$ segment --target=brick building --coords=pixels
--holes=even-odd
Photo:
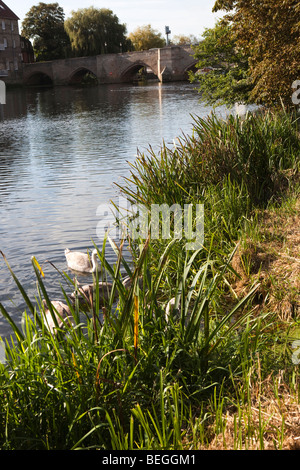
[[[0,0],[0,80],[12,83],[20,81],[22,76],[22,54],[18,23],[19,18],[17,16],[2,0]]]

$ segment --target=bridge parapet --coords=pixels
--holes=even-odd
[[[67,85],[71,83],[72,79],[75,75],[85,71],[90,73],[96,77],[99,83],[119,83],[133,80],[132,79],[133,74],[137,72],[139,68],[144,67],[150,68],[160,81],[175,81],[187,79],[186,71],[194,66],[196,62],[193,56],[193,52],[190,47],[174,46],[170,46],[160,49],[152,49],[145,51],[138,51],[126,53],[96,55],[98,56],[72,58],[29,64],[23,64],[23,80],[24,84],[34,84],[35,80],[34,77],[45,77],[55,85]]]

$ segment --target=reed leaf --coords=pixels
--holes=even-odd
[[[3,305],[0,302],[0,308],[1,312],[4,317],[8,322],[12,328],[13,331],[19,343],[22,341],[24,341],[24,336],[23,334],[17,326],[16,324]]]
[[[136,295],[134,295],[134,344],[135,360],[137,361],[138,340],[138,336],[139,332],[138,328],[139,316],[139,297]]]
[[[22,295],[29,309],[34,316],[35,309],[34,306],[30,300],[25,290],[10,266],[6,257],[2,251],[0,249],[0,252],[16,284],[19,291]]]

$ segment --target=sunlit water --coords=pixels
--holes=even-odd
[[[189,83],[160,84],[155,82],[146,86],[110,85],[86,89],[64,88],[20,90],[8,91],[6,105],[0,106],[0,247],[33,302],[36,294],[36,281],[31,262],[31,255],[35,256],[45,270],[45,284],[52,299],[62,298],[59,273],[46,260],[50,261],[60,270],[66,270],[64,248],[86,250],[92,247],[92,241],[101,244],[96,232],[99,218],[97,207],[110,204],[111,199],[118,200],[118,190],[114,183],[129,175],[129,163],[135,160],[137,151],[146,152],[150,145],[157,150],[164,140],[171,148],[174,140],[183,133],[189,133],[192,128],[192,115],[207,116],[211,109],[200,104],[199,97]],[[21,321],[24,303],[3,260],[0,256],[0,300],[17,324]],[[0,336],[6,336],[12,331],[0,313]],[[112,252],[107,251],[108,260],[113,260]],[[226,109],[219,109],[222,114]]]

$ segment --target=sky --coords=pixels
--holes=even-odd
[[[109,8],[119,19],[119,23],[126,23],[128,35],[138,27],[150,24],[152,28],[159,32],[165,37],[165,26],[169,26],[171,33],[169,39],[176,35],[193,35],[200,39],[205,28],[213,27],[218,18],[222,16],[221,11],[217,14],[211,13],[215,0],[50,0],[4,0],[4,3],[20,18],[19,27],[21,31],[21,24],[26,14],[32,6],[37,5],[41,1],[45,3],[58,3],[63,8],[66,19],[70,16],[72,11],[92,6],[96,8]]]

